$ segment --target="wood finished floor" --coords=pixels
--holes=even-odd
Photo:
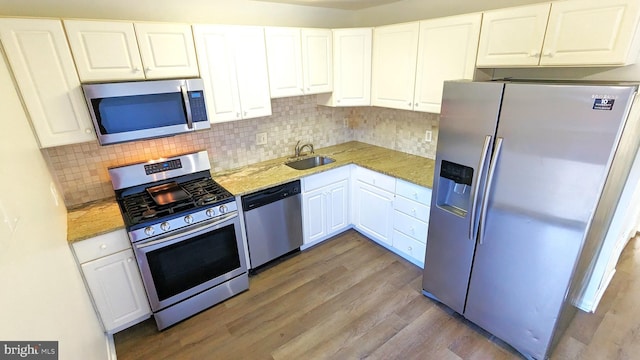
[[[151,319],[114,335],[118,359],[360,359],[519,359],[518,355],[490,340],[486,333],[421,294],[421,269],[377,245],[354,231],[350,230],[318,246],[303,252],[250,278],[251,289],[159,333]],[[634,238],[623,253],[614,278],[595,314],[578,313],[552,355],[552,359],[640,359],[640,306],[636,305],[640,290],[640,239]]]

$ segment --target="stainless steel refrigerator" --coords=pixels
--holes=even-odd
[[[527,357],[539,359],[546,358],[575,313],[571,301],[580,295],[598,252],[637,149],[639,140],[638,106],[632,106],[638,86],[614,85],[507,82],[446,82],[444,88],[423,281],[423,294],[441,302],[505,342]]]

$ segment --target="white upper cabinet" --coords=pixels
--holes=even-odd
[[[371,72],[372,50],[372,28],[355,28],[351,29],[333,29],[333,93],[318,95],[318,104],[330,106],[371,106]]]
[[[83,82],[126,80],[136,80],[198,76],[194,45],[190,26],[181,24],[145,23],[134,24],[129,22],[72,20],[63,20],[80,78]]]
[[[68,40],[72,50],[79,76],[83,82],[117,80],[140,80],[145,79],[141,58],[139,52],[133,24],[125,22],[90,21],[78,20],[63,20],[67,32]]]
[[[478,49],[477,66],[481,67],[496,66],[536,66],[539,62],[540,52],[543,44],[550,4],[542,4],[490,11],[484,12]]]
[[[546,33],[540,64],[546,66],[579,65],[605,66],[630,64],[636,62],[640,41],[638,27],[640,16],[640,2],[636,0],[611,0],[603,1],[597,0],[553,2]]]
[[[313,94],[329,92],[333,91],[333,57],[332,32],[328,29],[301,29],[303,82],[305,94]]]
[[[0,18],[0,38],[23,100],[41,147],[50,147],[96,140],[95,134],[62,25],[60,20]]]
[[[332,91],[332,37],[331,30],[325,29],[307,29],[280,27],[265,27],[265,36],[271,97],[273,98],[314,94]]]
[[[193,29],[201,77],[203,78],[205,89],[205,100],[213,122],[223,122],[271,115],[271,107],[263,28],[259,27],[211,25],[194,25]]]
[[[640,17],[640,3],[636,0],[569,0],[536,5],[503,9],[484,12],[477,63],[477,67],[521,67],[544,66],[617,66],[630,64],[636,61],[640,44],[637,30]]]
[[[408,23],[378,27],[374,28],[373,43],[372,74],[372,105],[384,107],[409,110],[413,109],[414,90],[416,69],[419,28],[419,22]]]
[[[440,113],[443,84],[445,80],[473,79],[477,52],[477,47],[482,17],[480,13],[463,15],[424,21],[420,21],[420,26],[414,102],[414,110],[435,113]]]
[[[191,26],[186,24],[142,23],[135,23],[134,26],[145,73],[146,79],[154,79],[184,77],[195,77],[199,76],[198,66],[197,61]]]

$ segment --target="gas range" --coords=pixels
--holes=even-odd
[[[244,244],[237,205],[234,196],[212,179],[210,175],[210,163],[206,150],[169,158],[110,168],[109,173],[132,246],[151,308],[159,330],[164,329],[209,307],[247,289],[249,285]]]
[[[131,241],[136,242],[148,239],[180,229],[190,227],[238,211],[234,196],[212,179],[209,172],[210,166],[206,150],[196,153],[180,155],[174,157],[111,168],[109,170],[119,206]]]

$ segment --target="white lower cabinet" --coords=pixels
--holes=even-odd
[[[74,243],[72,247],[81,269],[86,284],[100,318],[107,333],[114,333],[133,325],[149,317],[151,312],[134,255],[128,238],[124,230],[117,231]]]
[[[303,192],[302,196],[303,216],[303,249],[316,244],[344,230],[350,226],[349,211],[349,167],[347,166],[303,178]]]
[[[429,217],[430,212],[431,190],[402,180],[397,180],[396,187],[396,196],[394,200],[393,232],[392,247],[401,253],[407,259],[419,266],[424,267],[424,263]]]
[[[395,182],[395,178],[391,177],[369,170],[360,167],[356,167],[352,176],[353,196],[352,202],[353,210],[353,224],[356,229],[375,240],[389,246],[392,244],[392,227],[393,205]]]

